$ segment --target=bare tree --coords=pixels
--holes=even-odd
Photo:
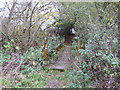
[[[30,47],[35,45],[32,44],[39,43],[39,39],[42,38],[43,38],[46,29],[47,24],[49,24],[48,21],[53,15],[54,17],[54,15],[56,11],[54,11],[54,7],[52,2],[40,3],[42,2],[32,2],[32,1],[24,3],[19,3],[16,1],[17,2],[12,2],[12,5],[10,9],[10,5],[7,1],[5,4],[6,7],[9,11],[9,16],[4,18],[2,25],[3,26],[2,31],[3,36],[4,36],[10,40],[13,39],[15,43],[15,47],[16,45],[18,46],[22,49],[28,50],[27,49]],[[45,27],[43,31],[42,27]]]

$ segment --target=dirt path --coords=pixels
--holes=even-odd
[[[66,46],[62,53],[58,58],[58,61],[57,59],[55,63],[48,66],[49,69],[54,71],[52,71],[52,74],[49,78],[49,80],[47,88],[56,88],[69,87],[69,85],[71,82],[68,75],[67,75],[69,71],[70,67],[71,69],[72,64],[72,60],[70,59],[71,53],[71,46],[67,45],[69,46]],[[58,70],[67,70],[63,72],[62,72]],[[61,80],[62,79],[64,80]]]
[[[66,46],[64,51],[63,52],[58,58],[58,60],[55,60],[57,61],[53,64],[49,65],[49,69],[66,69],[70,68],[72,61],[70,59],[71,46]]]
[[[52,75],[48,76],[48,82],[49,80],[47,87],[48,88],[69,88],[70,86],[71,81],[68,75],[68,72],[70,71],[59,72],[61,71],[55,70],[48,73],[52,73],[50,74]]]

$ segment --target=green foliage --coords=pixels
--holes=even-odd
[[[85,49],[82,49],[78,51],[81,53],[81,56],[76,56],[78,59],[79,64],[78,65],[81,70],[82,68],[82,72],[83,72],[88,75],[89,75],[91,83],[92,83],[98,80],[99,81],[99,85],[94,86],[97,87],[115,87],[113,86],[117,87],[119,82],[118,80],[119,70],[118,70],[120,67],[119,68],[120,62],[118,57],[117,59],[118,44],[117,31],[116,29],[117,23],[115,23],[115,20],[117,20],[117,14],[113,16],[111,11],[113,10],[113,8],[110,6],[114,3],[110,3],[109,6],[104,10],[103,9],[101,6],[104,4],[102,2],[101,5],[98,3],[96,3],[100,5],[100,7],[98,8],[96,8],[103,12],[98,13],[104,17],[99,21],[92,21],[95,19],[92,19],[92,15],[89,15],[89,13],[87,10],[86,13],[85,18],[89,21],[91,22],[87,23],[85,28],[83,24],[81,25],[83,26],[79,25],[81,23],[76,22],[76,28],[77,28],[81,31],[77,31],[81,40],[86,40],[85,47]],[[77,52],[77,43],[73,43],[74,51],[75,52]],[[110,76],[113,80],[111,85],[106,84],[102,85],[102,83],[105,83],[110,82]],[[75,87],[79,87],[82,85],[75,84],[78,82],[71,84]],[[114,12],[115,14],[117,10],[116,5],[117,4],[114,4],[114,7],[115,11]],[[74,79],[76,78],[77,79],[79,77],[75,74],[74,73],[73,77],[76,76]],[[112,8],[112,10],[107,10],[108,8]],[[111,18],[115,18],[113,19],[111,21]],[[83,27],[83,28],[80,29],[80,27]],[[100,15],[99,19],[101,17]],[[86,21],[84,20],[83,20],[84,22]],[[86,28],[86,30],[83,29]],[[80,20],[79,18],[78,21]],[[80,22],[82,22],[81,20]],[[113,84],[114,82],[114,86]],[[87,18],[88,17],[90,18]],[[94,23],[95,22],[97,23]],[[77,70],[76,71],[77,73]]]
[[[5,41],[5,45],[4,43],[3,48],[5,48],[7,52],[12,52],[14,48],[14,44],[13,46],[14,40],[10,40],[12,41]]]
[[[26,75],[22,74],[18,75],[14,83],[12,80],[11,82],[10,78],[6,79],[3,79],[2,85],[6,87],[17,88],[44,88],[47,84],[47,79],[45,78],[46,74],[43,70],[40,74],[40,70],[39,72],[37,71],[33,72],[30,72],[27,74]]]
[[[22,56],[26,59],[32,60],[41,61],[42,59],[42,54],[43,56],[42,48],[35,49],[32,47]]]
[[[11,56],[7,54],[2,51],[0,51],[0,64],[2,64],[9,61],[10,57]]]
[[[116,3],[105,2],[85,3],[75,3],[63,2],[58,5],[59,11],[59,18],[57,18],[55,24],[52,26],[60,27],[64,35],[70,28],[74,27],[76,31],[76,35],[83,43],[84,49],[78,50],[78,42],[77,44],[78,38],[72,45],[73,47],[72,52],[74,57],[78,63],[76,64],[77,68],[77,69],[72,70],[68,73],[62,77],[55,77],[55,79],[60,80],[64,80],[66,79],[68,75],[72,81],[71,85],[70,83],[70,88],[89,88],[93,87],[102,88],[119,88],[119,81],[120,61],[118,57],[117,58],[119,48],[118,41],[118,32],[117,28],[118,28],[117,18],[118,8],[117,9],[118,4]],[[58,11],[43,14],[39,13],[38,8],[40,8],[39,4],[38,6],[33,13],[32,17],[27,17],[25,16],[31,16],[31,11],[33,7],[27,9],[24,11],[28,14],[21,14],[21,19],[16,15],[12,16],[15,20],[11,19],[11,22],[9,22],[5,25],[3,24],[4,27],[2,28],[5,30],[7,39],[9,39],[10,37],[10,40],[6,40],[2,42],[3,50],[6,50],[4,51],[0,51],[0,64],[1,64],[5,67],[10,60],[12,63],[11,55],[10,55],[13,51],[17,53],[22,52],[22,56],[19,58],[23,60],[23,62],[20,68],[19,75],[13,80],[14,79],[3,78],[3,85],[5,86],[17,88],[18,87],[24,87],[22,88],[29,87],[41,87],[41,88],[45,86],[48,82],[47,78],[51,75],[55,76],[57,74],[55,73],[60,74],[60,73],[53,71],[52,74],[49,72],[45,72],[43,66],[50,63],[50,61],[55,60],[58,55],[56,54],[57,52],[54,48],[56,47],[55,46],[59,45],[61,37],[52,37],[48,39],[48,45],[47,49],[50,53],[50,57],[47,62],[43,57],[42,46],[44,42],[44,37],[48,36],[48,33],[44,30],[42,30],[42,26],[45,22],[46,21]],[[11,27],[7,29],[7,25],[11,25]],[[44,7],[41,9],[46,10],[49,8],[44,8]],[[18,17],[19,18],[14,18],[14,16]],[[23,21],[23,24],[21,24],[21,21]],[[80,55],[76,54],[78,53],[82,54]],[[24,22],[25,18],[26,17],[26,21],[25,20]],[[14,40],[12,39],[11,38],[14,38]],[[62,86],[65,87],[67,86]]]
[[[57,31],[60,32],[60,36],[61,35],[69,34],[70,33],[70,29],[74,27],[74,22],[70,22],[69,20],[63,19],[60,19],[56,20],[56,24],[55,22],[56,27],[57,27],[61,30]]]
[[[24,62],[24,63],[30,65],[34,66],[38,65],[39,66],[40,65],[41,66],[44,61],[43,56],[42,48],[35,49],[31,47],[26,53],[25,52],[23,56]],[[30,69],[30,68],[29,67],[29,69]],[[29,70],[28,69],[28,71],[29,71]]]
[[[73,81],[75,83],[71,83],[70,86],[72,88],[88,88],[90,83],[90,76],[87,74],[86,74],[79,70],[73,70],[70,74],[69,72],[70,77]]]
[[[119,73],[117,70],[119,69],[119,66],[120,62],[118,58],[108,50],[105,53],[104,49],[107,47],[105,45],[103,50],[99,49],[103,47],[103,43],[101,42],[100,41],[101,37],[97,38],[99,39],[99,48],[97,44],[97,43],[94,42],[94,37],[92,41],[91,39],[89,44],[89,41],[88,39],[88,45],[86,49],[84,49],[78,50],[81,54],[80,56],[76,56],[78,59],[79,64],[77,64],[81,70],[75,70],[71,73],[70,74],[71,78],[74,82],[75,83],[71,83],[71,87],[77,88],[82,87],[80,88],[91,87],[101,87],[101,82],[108,82],[110,78],[110,76],[116,78],[116,80],[117,80]],[[77,52],[77,47],[77,43],[73,43],[73,48],[74,46],[73,53]],[[99,86],[94,86],[93,84],[94,80],[99,80]],[[92,44],[94,45],[92,46],[90,46],[90,42]],[[113,81],[114,83],[118,83],[119,82]],[[104,40],[103,38],[102,40]],[[105,85],[104,86],[105,88]]]
[[[22,79],[21,82],[17,83],[15,87],[29,87],[34,88],[32,87],[39,88],[44,88],[44,87],[47,83],[46,82],[46,78],[44,78],[44,74],[36,72],[32,73],[29,73],[27,77],[27,78]],[[34,82],[34,83],[33,84],[33,82]]]

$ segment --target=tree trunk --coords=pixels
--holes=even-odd
[[[118,4],[118,55],[117,55],[120,60],[120,1]]]

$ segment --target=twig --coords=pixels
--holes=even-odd
[[[18,66],[15,70],[15,72],[17,73],[18,70],[22,64],[23,60],[21,60],[20,64]],[[15,78],[17,74],[16,74],[15,74],[14,78]]]
[[[7,70],[15,60],[14,58],[14,61],[9,62],[9,63],[4,70],[3,73],[6,73],[7,71]]]
[[[30,16],[30,22],[29,29],[29,33],[28,37],[29,35],[28,42],[30,38],[30,33],[32,25],[32,17],[35,9],[39,3],[38,1],[33,8],[32,12]]]
[[[75,62],[73,62],[76,67],[81,71],[82,71],[79,67]]]

